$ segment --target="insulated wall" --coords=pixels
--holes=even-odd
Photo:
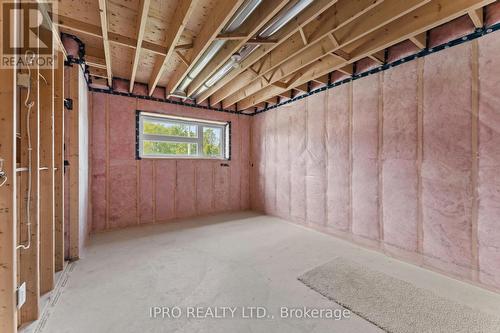
[[[159,223],[177,219],[231,211],[249,210],[249,155],[250,117],[212,111],[136,98],[95,92],[91,92],[91,145],[92,175],[91,179],[92,201],[92,232],[149,223]],[[209,120],[231,121],[231,161],[184,159],[136,159],[136,110]]]
[[[492,288],[500,289],[500,95],[500,56],[499,32],[484,37],[313,95],[252,117],[251,172],[252,208],[324,231],[447,274]]]

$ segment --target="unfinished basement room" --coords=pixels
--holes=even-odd
[[[0,0],[0,333],[500,333],[500,0]]]

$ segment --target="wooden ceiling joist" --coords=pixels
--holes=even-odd
[[[54,23],[55,25],[78,33],[82,33],[86,35],[102,38],[102,32],[101,27],[60,15],[52,14],[55,20]],[[115,44],[131,48],[136,49],[137,45],[137,39],[132,38],[108,31],[109,42]],[[141,45],[142,49],[147,50],[156,54],[165,56],[166,54],[164,46],[159,44],[143,40]],[[180,44],[175,47],[176,50],[192,49],[192,44]]]
[[[353,56],[349,63],[352,63],[361,59],[407,39],[417,34],[421,33],[466,14],[471,10],[476,10],[495,1],[493,0],[458,0],[453,2],[444,0],[435,0],[429,2],[425,5],[391,22],[348,45],[345,50]],[[288,89],[301,85],[319,76],[324,75],[333,69],[339,69],[346,65],[345,63],[339,64],[336,59],[332,58],[332,54],[328,54],[307,67],[305,71],[301,69],[301,74]],[[238,102],[240,109],[244,110],[281,93],[283,89],[273,86],[269,86],[262,89],[256,93]]]
[[[193,44],[193,49],[189,61],[191,66],[176,69],[172,75],[167,85],[167,94],[172,93],[179,85],[206,50],[219,34],[224,27],[243,2],[243,0],[228,1],[224,0],[218,0],[213,13],[211,13],[208,20],[201,29],[200,33],[195,40]]]
[[[302,62],[303,57],[302,52],[310,53],[310,55],[323,56],[328,50],[332,51],[336,49],[338,45],[337,38],[332,38],[332,34],[339,29],[353,29],[357,18],[363,17],[370,9],[374,10],[383,5],[385,2],[369,0],[352,1],[348,0],[340,0],[336,4],[325,11],[319,18],[302,27],[308,41],[307,45],[303,45],[302,38],[298,32],[293,36],[273,50],[260,60],[261,68],[260,76],[264,75],[270,71],[274,71],[292,58],[294,62]],[[245,97],[255,92],[259,85],[256,83],[260,78],[249,81],[238,77],[225,87],[214,94],[211,99],[215,100],[224,99],[223,105],[231,105]],[[282,76],[291,73],[284,70],[279,70]],[[386,0],[393,4],[401,1],[391,0]],[[325,26],[333,27],[329,30],[324,30]],[[302,67],[308,64],[303,62]],[[277,75],[272,77],[278,79]],[[323,32],[318,35],[318,31]]]
[[[173,55],[176,46],[180,38],[196,2],[192,0],[181,0],[178,5],[175,12],[171,23],[167,30],[167,36],[165,44],[166,49],[165,56],[159,56],[155,63],[149,82],[149,95],[152,95],[164,71],[166,66]]]
[[[137,33],[136,32],[137,39],[136,46],[133,58],[132,64],[132,68],[130,81],[129,92],[132,92],[133,90],[137,69],[139,62],[141,51],[141,46],[143,41],[146,25],[149,9],[150,4],[150,0],[140,0],[138,17],[136,25]]]
[[[187,94],[190,96],[194,94],[201,86],[205,82],[221,67],[229,60],[231,56],[239,51],[259,30],[287,4],[289,0],[268,0],[260,4],[241,27],[237,29],[236,35],[241,35],[245,36],[243,39],[227,41],[224,46],[210,62],[191,83],[188,88]]]
[[[323,26],[328,23],[326,22],[317,26],[305,27],[306,31],[311,29],[311,36],[316,36],[315,39],[310,38],[308,46],[298,48],[291,44],[289,48],[299,50],[295,52],[272,52],[264,58],[264,74],[273,69],[277,74],[273,76],[273,80],[281,80],[283,76],[287,75],[307,66],[329,53],[337,51],[348,54],[344,49],[345,46],[365,36],[371,32],[429,2],[429,0],[409,0],[405,1],[393,0],[386,0],[370,11],[362,11],[363,14],[357,16],[358,20],[353,20],[352,16],[357,14],[353,9],[360,10],[352,1],[352,7],[348,6],[343,6],[346,12],[340,12],[341,16],[349,19],[348,25],[341,22],[331,31],[324,31]],[[224,107],[228,107],[262,89],[262,84],[258,79],[246,84],[245,88],[235,92],[223,100]],[[322,36],[316,33],[318,28],[325,32]],[[347,35],[345,31],[353,31],[353,35]],[[333,34],[336,36],[335,41],[329,36]],[[363,26],[363,29],[358,29],[359,24]],[[335,54],[334,56],[342,57],[342,55]],[[352,15],[347,15],[347,13],[352,13]],[[327,17],[330,21],[332,17]],[[338,38],[339,34],[343,38]]]
[[[106,0],[99,0],[100,19],[102,30],[102,36],[103,46],[106,64],[107,77],[108,85],[112,87],[112,79],[111,56],[108,35],[107,7]]]
[[[218,99],[217,103],[223,100],[213,93],[224,87],[235,78],[240,77],[244,77],[247,79],[250,77],[255,78],[256,76],[251,73],[252,70],[251,66],[262,58],[268,53],[297,33],[299,28],[309,23],[315,19],[336,3],[336,0],[316,0],[295,18],[281,29],[278,33],[278,42],[274,44],[262,45],[251,53],[246,59],[242,61],[238,69],[234,69],[213,86],[199,96],[198,96],[197,100],[201,102],[206,100],[211,95],[211,100]]]

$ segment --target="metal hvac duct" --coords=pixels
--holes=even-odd
[[[287,4],[262,30],[258,35],[259,38],[269,38],[278,31],[295,17],[303,10],[311,4],[315,0],[294,0]],[[240,56],[238,60],[232,58],[229,60],[213,75],[198,89],[195,95],[196,97],[211,87],[226,75],[242,61],[252,53],[260,45],[246,45],[237,52]]]
[[[226,41],[222,40],[214,40],[201,57],[182,81],[180,85],[172,95],[177,97],[186,98],[186,90],[189,85],[199,74],[213,58],[224,45]],[[229,33],[234,31],[240,27],[256,8],[263,0],[246,0],[239,8],[222,31],[222,33]]]

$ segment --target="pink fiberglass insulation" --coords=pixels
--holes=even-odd
[[[176,216],[178,218],[184,218],[191,217],[196,215],[196,195],[195,172],[195,161],[191,160],[179,160],[177,163],[176,186],[176,194],[175,198]]]
[[[217,212],[224,212],[230,210],[230,202],[231,198],[230,193],[230,168],[221,166],[220,164],[216,164],[214,170],[214,207]]]
[[[326,137],[327,160],[326,164],[327,172],[327,197],[326,201],[327,209],[327,226],[343,231],[349,231],[349,218],[350,196],[349,183],[350,173],[350,143],[349,139],[350,135],[350,90],[351,84],[346,84],[334,89],[327,91],[328,97],[325,117],[326,131],[325,139]]]
[[[290,213],[292,221],[303,223],[306,221],[306,193],[305,189],[306,185],[306,138],[307,124],[305,108],[307,103],[302,99],[290,105],[290,127],[289,148],[291,160],[290,163],[291,174],[290,197]]]
[[[155,162],[155,175],[156,189],[155,202],[156,210],[155,214],[156,218],[156,222],[163,222],[171,220],[175,218],[175,197],[176,175],[176,160],[159,160]]]
[[[362,73],[370,70],[380,66],[380,63],[377,62],[370,58],[366,57],[361,59],[357,62],[356,63],[356,74]]]
[[[276,112],[269,112],[264,114],[265,122],[265,133],[266,137],[265,144],[265,160],[264,179],[265,203],[264,207],[265,211],[272,215],[276,215],[276,143]]]
[[[423,246],[427,263],[442,268],[444,263],[457,274],[465,274],[471,265],[471,167],[472,163],[471,140],[471,111],[472,104],[471,89],[471,44],[467,43],[450,49],[446,52],[437,53],[425,58],[424,77],[424,111],[423,164],[422,173],[423,231],[424,235]]]
[[[263,116],[258,116],[252,123],[252,169],[251,176],[252,180],[251,185],[251,199],[252,209],[262,212],[264,211],[264,177],[265,155],[264,143],[265,139],[264,137],[265,133],[262,128],[263,124]]]
[[[214,185],[214,168],[216,162],[206,161],[199,161],[196,166],[196,196],[205,199],[197,201],[197,214],[203,215],[210,214],[214,212],[214,194],[211,190]]]
[[[140,177],[139,186],[140,186],[138,194],[139,194],[139,199],[138,203],[140,218],[140,223],[153,223],[155,219],[154,216],[154,188],[156,184],[154,182],[154,164],[153,160],[145,160],[140,163],[139,168]]]
[[[250,209],[250,142],[250,126],[251,122],[249,117],[239,117],[240,135],[240,144],[239,148],[240,152],[240,163],[241,169],[240,176],[240,206],[241,210],[246,210]],[[238,150],[238,147],[233,148]]]
[[[474,42],[479,44],[479,78],[474,77],[472,43],[466,43],[323,92],[252,117],[252,197],[261,201],[260,210],[346,238],[462,279],[500,289],[500,234],[498,221],[500,214],[500,95],[497,91],[500,83],[499,33],[493,33]],[[473,134],[479,137],[478,179],[477,183],[478,203],[477,222],[473,208]],[[473,82],[479,80],[479,115],[478,134],[473,129]],[[276,201],[276,212],[269,212],[263,203],[269,191]],[[277,172],[266,174],[270,163],[275,163]],[[276,180],[268,185],[270,175],[275,175]],[[378,242],[369,242],[356,236],[373,239]],[[421,161],[418,155],[419,146],[423,154]],[[265,143],[272,139],[276,146]],[[473,274],[479,264],[479,274]]]
[[[290,108],[288,107],[283,107],[276,110],[276,158],[277,164],[276,166],[278,171],[276,174],[276,214],[281,217],[289,219],[290,217],[290,167],[289,167],[291,160],[289,153],[289,130],[290,122],[289,124]]]
[[[465,15],[454,20],[433,29],[429,30],[428,40],[428,47],[431,48],[439,45],[444,44],[450,41],[464,36],[474,32],[475,27],[472,21],[468,15]]]
[[[306,156],[306,194],[307,222],[319,225],[324,225],[326,221],[325,211],[326,205],[326,171],[325,124],[326,100],[327,95],[324,91],[320,93],[313,95],[306,99],[307,127],[306,131],[307,135]]]
[[[414,43],[409,40],[408,40],[401,42],[393,46],[388,49],[387,58],[387,63],[391,63],[408,56],[413,55],[419,52],[420,50]]]
[[[375,240],[379,239],[378,171],[378,121],[379,99],[379,73],[368,77],[362,80],[358,80],[353,83],[353,109],[352,124],[353,128],[352,139],[352,154],[353,162],[352,185],[352,232],[356,235]]]
[[[500,45],[497,35],[491,34],[479,40],[479,84],[480,88],[479,107],[479,175],[478,186],[479,202],[478,231],[480,280],[486,284],[500,287],[500,167],[500,95],[498,91],[500,84]]]
[[[210,214],[249,207],[248,175],[249,137],[249,118],[223,113],[129,97],[97,93],[93,93],[92,114],[93,124],[92,131],[93,149],[92,153],[93,171],[92,178],[93,230],[102,230],[146,223],[164,222],[179,218]],[[136,110],[146,111],[208,120],[231,121],[233,125],[232,142],[234,151],[233,158],[229,161],[157,159],[136,160],[135,143]],[[241,179],[243,169],[247,179]],[[241,157],[242,152],[246,152],[246,158]]]
[[[93,98],[92,104],[93,106],[91,113],[92,125],[91,123],[92,149],[91,153],[92,173],[91,187],[93,201],[92,210],[92,231],[104,230],[106,225],[106,153],[107,149],[106,144],[106,108],[105,104],[106,102],[105,95],[102,94]]]
[[[498,1],[491,4],[486,7],[485,24],[488,27],[495,24],[500,22],[500,1],[499,3]]]
[[[383,107],[383,146],[382,150],[383,164],[382,184],[383,188],[383,239],[387,243],[409,251],[417,251],[417,195],[417,187],[418,183],[417,172],[417,118],[418,114],[417,93],[417,60],[384,72]]]

